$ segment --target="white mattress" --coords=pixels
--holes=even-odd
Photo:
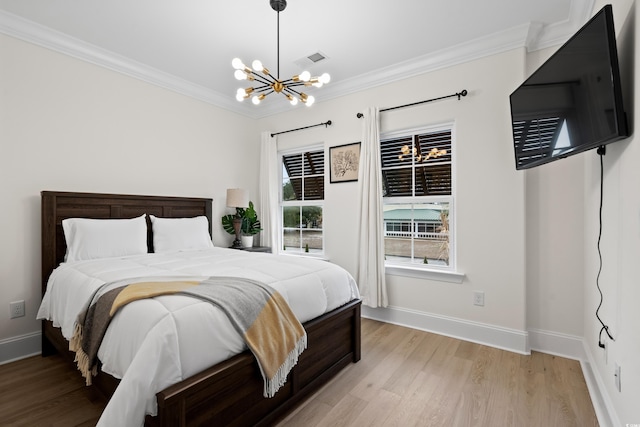
[[[97,426],[143,426],[145,414],[157,415],[155,394],[168,386],[191,376],[246,349],[243,341],[221,310],[210,304],[187,296],[163,296],[134,302],[121,309],[113,318],[98,353],[104,371],[122,380],[103,413]],[[86,308],[94,292],[105,283],[126,278],[139,278],[151,276],[231,276],[251,278],[270,285],[283,295],[300,321],[304,323],[360,296],[353,277],[344,269],[328,262],[314,259],[247,252],[223,248],[213,248],[208,250],[159,254],[151,254],[68,263],[64,263],[52,273],[37,318],[51,320],[55,326],[61,327],[63,335],[68,339],[72,336],[77,315]]]

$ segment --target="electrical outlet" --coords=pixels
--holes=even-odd
[[[22,301],[12,302],[10,304],[10,318],[16,318],[25,316],[25,304],[24,300],[20,300]]]
[[[484,292],[480,291],[475,291],[473,297],[473,304],[477,306],[484,306]]]
[[[614,375],[615,381],[615,386],[618,392],[621,392],[621,368],[616,362],[615,367]]]

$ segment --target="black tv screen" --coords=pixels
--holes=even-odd
[[[519,87],[510,95],[511,113],[515,155],[516,169],[527,169],[613,142],[629,136],[623,106],[612,8],[608,4],[594,16]]]

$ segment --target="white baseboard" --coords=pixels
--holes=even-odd
[[[586,360],[586,355],[584,351],[583,338],[575,336],[548,331],[533,329],[528,329],[530,349],[537,351],[566,358],[582,361]]]
[[[620,421],[604,383],[598,371],[593,369],[594,363],[593,355],[587,345],[586,341],[583,340],[583,351],[586,356],[585,360],[581,364],[583,373],[596,414],[599,423],[601,427],[616,427],[622,425]]]
[[[522,354],[530,354],[527,332],[449,317],[420,312],[397,307],[373,308],[362,306],[362,317],[368,318],[447,336],[494,347]]]
[[[41,354],[41,331],[7,339],[0,340],[0,364],[4,364],[32,356]]]

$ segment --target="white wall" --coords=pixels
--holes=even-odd
[[[640,151],[633,137],[607,146],[607,153],[604,159],[604,188],[602,250],[603,268],[599,283],[605,299],[598,314],[609,327],[616,341],[605,339],[606,351],[597,346],[601,326],[594,315],[601,298],[596,286],[599,263],[597,244],[599,224],[600,174],[599,156],[593,151],[526,171],[527,273],[527,324],[532,337],[532,346],[547,350],[555,335],[567,339],[575,337],[580,339],[584,356],[583,369],[592,394],[592,399],[602,425],[631,425],[640,421],[640,409],[637,404],[640,393],[640,314],[637,308],[640,297],[640,287],[637,283],[637,267],[640,256],[640,168]],[[637,6],[630,0],[597,1],[592,11],[597,12],[608,2],[613,5],[625,106],[630,124],[638,123],[639,116],[635,108],[638,91],[635,81],[638,38],[635,28],[638,17]],[[528,55],[527,72],[531,72],[556,50],[550,49]],[[618,393],[614,384],[614,365],[621,365],[622,390]]]
[[[508,95],[521,82],[523,74],[523,51],[516,50],[456,66],[315,105],[311,110],[299,109],[260,121],[260,129],[275,131],[284,130],[332,120],[333,125],[326,129],[322,127],[279,136],[281,146],[304,145],[322,142],[327,147],[360,141],[362,123],[355,114],[370,105],[390,107],[468,90],[469,94],[459,102],[456,98],[383,113],[381,122],[382,132],[455,120],[457,165],[456,202],[457,252],[458,270],[466,274],[465,282],[458,284],[388,275],[390,310],[368,311],[369,316],[391,316],[389,320],[447,333],[436,324],[444,319],[451,319],[467,331],[449,332],[457,335],[479,331],[474,326],[485,326],[500,333],[513,334],[518,342],[498,344],[526,352],[525,334],[524,175],[515,171],[512,149]],[[327,179],[325,198],[325,213],[326,252],[329,258],[354,273],[356,268],[357,183],[329,184]],[[473,290],[485,291],[485,307],[472,305]],[[480,336],[464,336],[468,339],[487,341]]]
[[[585,219],[584,223],[585,263],[584,341],[595,380],[598,384],[612,417],[612,425],[631,425],[639,422],[640,370],[640,286],[638,282],[638,267],[640,256],[640,149],[638,138],[635,134],[640,120],[640,113],[636,107],[640,92],[637,82],[639,34],[636,27],[640,17],[640,11],[633,0],[615,0],[610,2],[613,6],[624,93],[625,107],[633,136],[625,140],[608,145],[604,161],[604,181],[603,226],[601,245],[603,264],[600,285],[605,299],[599,313],[604,323],[608,325],[615,341],[605,339],[606,351],[598,347],[598,336],[601,326],[594,314],[601,299],[595,283],[599,264],[596,248],[599,224],[600,178],[600,165],[598,156],[594,154],[584,157]],[[621,368],[621,392],[617,391],[614,384],[614,367],[617,363]],[[606,3],[598,0],[594,10],[598,10]]]
[[[583,208],[584,194],[583,157],[575,156],[525,171],[526,179],[527,271],[527,328],[536,334],[532,343],[533,348],[544,350],[544,342],[538,343],[534,339],[544,339],[547,334],[561,334],[579,339],[583,335],[584,235]]]
[[[573,357],[584,358],[581,341],[583,334],[584,259],[584,215],[582,207],[584,203],[584,156],[594,153],[571,157],[524,171],[526,186],[526,221],[527,295],[527,327],[533,349]],[[530,75],[558,49],[556,47],[526,54],[526,78]]]
[[[2,217],[0,224],[0,341],[0,361],[18,357],[7,350],[23,337],[33,337],[41,328],[35,317],[40,301],[40,191],[45,190],[210,197],[214,199],[213,220],[214,244],[228,246],[232,238],[219,226],[219,218],[229,210],[225,206],[226,188],[239,186],[249,189],[252,197],[256,197],[259,140],[254,121],[222,110],[201,102],[13,38],[0,35],[0,186]],[[26,317],[9,320],[9,301],[26,300]],[[39,344],[38,337],[28,342]]]

